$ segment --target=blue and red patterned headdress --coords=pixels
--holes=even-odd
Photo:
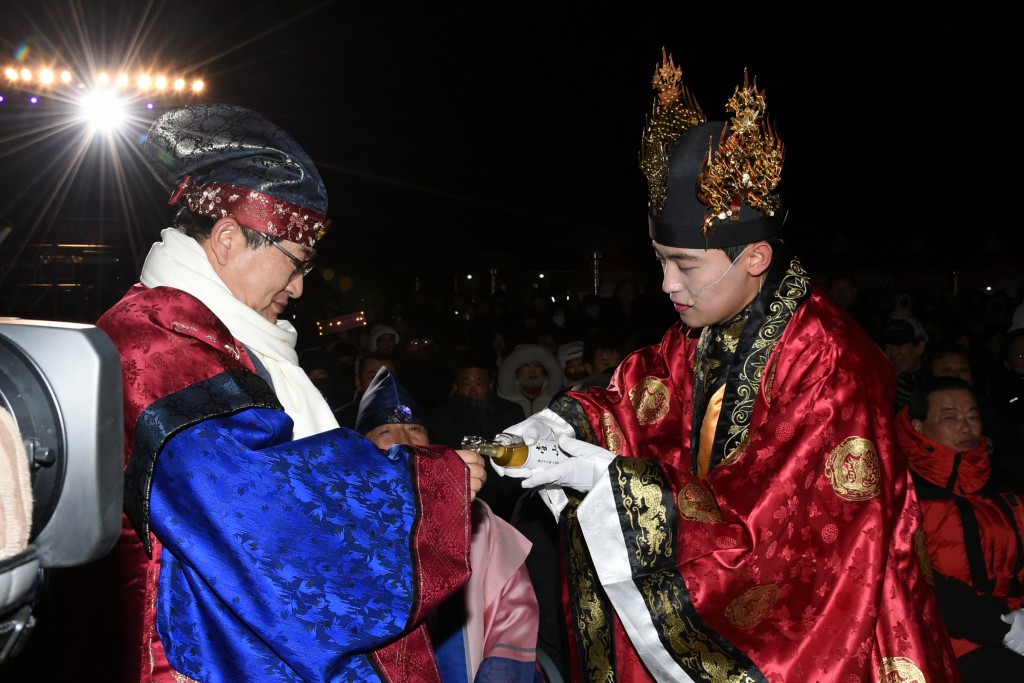
[[[157,175],[173,192],[169,204],[183,203],[195,213],[216,218],[232,216],[244,226],[265,234],[312,248],[324,232],[326,224],[327,196],[323,181],[308,154],[283,130],[263,116],[243,107],[225,104],[200,104],[185,106],[165,113],[154,122],[143,144],[144,155]]]
[[[364,435],[373,429],[384,424],[417,424],[427,426],[427,418],[413,398],[396,379],[386,367],[381,367],[369,385],[360,401],[356,421],[356,431]]]

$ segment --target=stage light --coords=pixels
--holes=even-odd
[[[204,88],[204,84],[202,80],[197,80],[193,82],[192,89],[195,93],[201,92]]]
[[[71,82],[73,77],[70,71],[63,70],[60,77],[63,84],[68,84]]]
[[[167,78],[164,76],[158,76],[155,81],[155,85],[158,90],[164,90],[167,86]]]
[[[17,81],[19,76],[16,69],[10,67],[5,70],[5,74],[8,79],[12,81]]]
[[[107,87],[110,83],[110,75],[106,72],[100,72],[97,77],[97,82],[100,87]]]
[[[150,76],[146,74],[140,74],[137,79],[137,84],[139,88],[144,90],[149,88],[152,84],[152,80]]]
[[[173,87],[176,91],[182,91],[185,87],[185,81],[182,77],[175,80]]]
[[[30,81],[32,77],[32,74],[30,70],[24,67],[20,72],[20,76],[21,80],[26,81]]]
[[[46,85],[52,84],[54,80],[54,75],[51,69],[44,69],[40,72],[39,77],[41,82]]]
[[[153,110],[155,105],[154,104],[153,102],[148,102],[146,105],[147,110]]]
[[[94,130],[110,132],[117,128],[126,118],[124,101],[117,94],[103,90],[97,90],[86,95],[81,102],[81,120],[85,121]]]
[[[37,96],[32,96],[29,98],[29,102],[34,105],[38,103],[39,100]]]
[[[123,88],[128,88],[130,81],[129,76],[125,73],[120,73],[117,79],[117,83],[118,87]]]

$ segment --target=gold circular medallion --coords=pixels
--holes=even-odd
[[[628,391],[628,397],[638,420],[642,424],[652,424],[660,420],[668,414],[670,407],[670,394],[668,389],[662,381],[653,376],[649,376],[644,378]]]
[[[880,683],[927,683],[926,679],[921,671],[912,660],[904,657],[884,657],[878,673]]]
[[[709,523],[716,523],[722,521],[721,513],[710,491],[698,484],[688,483],[680,491],[678,495],[678,507],[681,516],[687,520]]]
[[[846,439],[830,453],[825,472],[837,496],[850,501],[862,501],[878,496],[880,491],[881,467],[874,444],[866,438],[853,436]]]
[[[750,589],[730,603],[726,608],[725,613],[730,622],[738,628],[750,628],[756,625],[769,615],[779,596],[780,591],[777,585],[771,584]]]

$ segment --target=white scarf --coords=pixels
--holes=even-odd
[[[275,393],[294,424],[293,438],[297,439],[338,427],[337,421],[327,403],[298,362],[295,346],[298,334],[290,322],[280,319],[274,325],[237,299],[214,271],[203,248],[193,239],[173,228],[166,228],[161,232],[162,242],[153,244],[143,267],[140,281],[148,287],[171,287],[185,292],[195,297],[208,307],[236,338],[255,354],[269,372]]]

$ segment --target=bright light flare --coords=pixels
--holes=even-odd
[[[92,130],[112,133],[124,123],[127,117],[126,104],[123,98],[116,93],[108,90],[98,90],[86,94],[80,103],[81,113],[80,118],[88,124]]]

